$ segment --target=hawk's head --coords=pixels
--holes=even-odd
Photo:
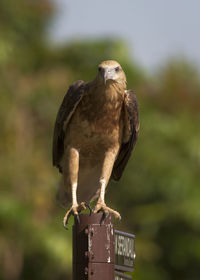
[[[126,77],[124,72],[122,68],[118,62],[113,60],[108,60],[100,63],[98,67],[98,79],[99,79],[106,85],[108,81],[112,82],[124,84],[126,84]]]

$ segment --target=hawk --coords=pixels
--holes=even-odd
[[[87,204],[97,198],[97,202],[94,210],[94,214],[100,211],[113,214],[116,218],[120,218],[120,214],[116,211],[108,207],[105,202],[105,190],[110,178],[117,181],[121,178],[122,174],[137,140],[139,128],[139,119],[138,106],[136,95],[130,90],[126,90],[126,77],[122,68],[118,62],[112,60],[102,61],[98,67],[98,72],[96,77],[93,81],[85,83],[84,81],[78,80],[70,86],[67,93],[64,98],[57,115],[54,129],[53,142],[53,165],[57,167],[62,174],[62,178],[58,193],[58,199],[65,209],[71,207],[67,212],[63,221],[65,227],[71,214],[78,216],[81,211],[86,208]]]

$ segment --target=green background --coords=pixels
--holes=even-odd
[[[52,167],[51,160],[52,133],[57,110],[69,85],[77,79],[90,80],[96,76],[98,62],[111,58],[120,62],[127,75],[128,87],[134,90],[139,102],[141,126],[138,142],[120,183],[110,182],[106,198],[107,204],[118,210],[122,216],[122,222],[116,228],[136,234],[136,269],[132,277],[137,280],[200,280],[200,128],[200,77],[198,69],[187,59],[174,58],[166,62],[156,71],[149,73],[130,59],[129,50],[126,44],[119,39],[102,39],[75,41],[58,48],[52,47],[46,37],[45,31],[54,13],[54,8],[49,1],[1,0],[0,6],[0,156],[0,280],[34,279],[71,280],[71,220],[68,232],[62,226],[62,219],[65,212],[56,203],[55,196],[59,179],[58,171]]]

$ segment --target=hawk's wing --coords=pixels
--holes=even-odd
[[[121,177],[125,167],[131,155],[131,153],[136,143],[139,130],[139,116],[138,105],[137,101],[136,96],[131,90],[127,90],[125,94],[124,105],[124,117],[125,115],[124,124],[124,140],[121,146],[113,168],[112,175],[112,179],[117,180],[119,180]]]
[[[53,142],[53,165],[59,168],[60,172],[62,172],[61,168],[59,164],[63,154],[64,148],[64,137],[65,135],[63,127],[65,124],[65,128],[68,123],[76,108],[83,96],[85,83],[83,81],[79,80],[73,84],[69,87],[68,91],[65,96],[58,112],[56,120],[54,129]]]

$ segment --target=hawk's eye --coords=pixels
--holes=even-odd
[[[100,71],[101,73],[102,67],[99,66],[98,69],[99,73]]]
[[[120,68],[118,65],[115,69],[116,72],[119,72]]]

